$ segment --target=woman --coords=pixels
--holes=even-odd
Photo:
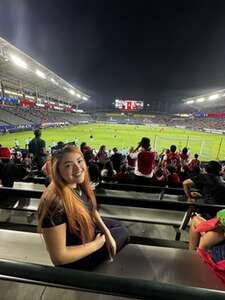
[[[109,160],[110,162],[108,154],[106,150],[106,146],[105,145],[101,145],[101,146],[98,153],[97,154],[97,159],[98,165],[99,163],[102,167],[100,168],[103,169],[105,165]]]
[[[133,153],[130,153],[130,157],[133,159],[136,159],[137,163],[135,165],[135,171],[134,169],[135,179],[136,183],[141,184],[149,184],[151,183],[150,179],[153,177],[154,173],[155,165],[157,158],[157,153],[151,149],[150,143],[150,139],[146,137],[143,137],[141,141],[138,144],[137,148],[135,149]]]
[[[87,168],[82,154],[80,150],[72,146],[68,146],[54,153],[51,164],[51,183],[43,194],[38,211],[38,221],[39,229],[43,235],[49,254],[54,265],[85,270],[92,270],[103,260],[108,256],[111,258],[124,246],[128,239],[128,234],[127,229],[121,226],[119,222],[108,219],[103,220],[96,209],[96,201],[95,196],[91,188]]]
[[[181,167],[183,168],[188,165],[189,160],[189,156],[188,149],[189,148],[185,147],[181,150],[183,151],[178,155],[180,155],[181,163]]]

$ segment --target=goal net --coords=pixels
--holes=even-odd
[[[184,147],[188,148],[192,156],[196,153],[198,153],[200,157],[201,160],[209,160],[211,155],[211,151],[212,147],[211,148],[211,143],[209,140],[193,138],[189,137],[189,136],[185,138],[177,137],[164,137],[156,136],[155,138],[154,149],[159,153],[164,149],[168,149],[172,145],[176,145],[178,151],[181,151]]]

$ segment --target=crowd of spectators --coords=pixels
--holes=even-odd
[[[189,159],[189,154],[188,150],[185,146],[181,152],[177,151],[176,145],[171,145],[170,149],[162,149],[161,153],[157,153],[151,146],[149,138],[143,137],[138,143],[136,148],[132,147],[128,150],[124,149],[120,152],[115,146],[112,150],[107,150],[106,145],[102,145],[98,150],[93,149],[85,142],[80,143],[80,149],[83,155],[89,170],[90,178],[94,183],[101,179],[117,181],[128,183],[163,186],[167,185],[177,187],[182,186],[182,182],[193,174],[198,174],[201,172],[200,165],[200,161],[196,152],[193,159]],[[41,131],[38,129],[34,131],[34,138],[27,140],[26,149],[20,149],[19,144],[15,143],[15,148],[11,150],[4,147],[0,148],[1,165],[11,165],[12,163],[26,169],[28,172],[34,169],[39,173],[37,174],[50,176],[50,166],[51,154],[61,149],[65,146],[64,142],[59,141],[55,146],[50,149],[46,150],[45,142],[41,137]],[[4,155],[7,149],[7,159]],[[15,180],[18,176],[12,176]],[[70,144],[76,144],[74,142]],[[2,175],[1,177],[6,177]]]

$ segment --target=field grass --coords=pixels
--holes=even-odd
[[[102,144],[106,145],[108,149],[112,149],[115,145],[118,149],[127,148],[134,146],[135,148],[139,140],[145,136],[150,138],[151,140],[152,147],[159,151],[164,148],[168,148],[172,144],[176,144],[179,150],[180,149],[188,144],[192,156],[196,153],[200,153],[200,159],[205,160],[217,159],[224,160],[225,158],[225,142],[222,135],[213,134],[197,131],[166,127],[163,128],[154,126],[135,125],[101,124],[86,124],[63,128],[45,129],[42,130],[42,138],[46,141],[47,147],[58,141],[73,141],[76,137],[78,140],[78,144],[84,141],[93,148],[98,149]],[[0,142],[3,146],[14,147],[15,145],[15,139],[19,140],[21,149],[25,147],[25,140],[28,138],[33,138],[33,132],[27,130],[26,132],[10,133],[0,136]],[[93,136],[93,141],[90,140],[91,133]],[[161,138],[165,139],[164,142]]]

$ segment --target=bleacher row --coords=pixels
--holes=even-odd
[[[59,112],[51,110],[47,110],[42,108],[18,107],[2,105],[0,108],[0,123],[7,125],[27,125],[35,123],[50,123],[67,122],[70,124],[76,124],[83,121],[85,118],[85,122],[89,119],[89,115],[82,116],[82,114],[75,114],[64,112],[59,111]]]
[[[49,257],[40,234],[36,233],[36,213],[38,202],[44,188],[44,185],[29,183],[16,183],[13,188],[0,188],[0,204],[1,212],[9,216],[4,220],[0,219],[0,234],[1,238],[0,255],[0,268],[1,278],[38,284],[42,286],[49,286],[43,293],[48,293],[51,286],[74,290],[90,291],[99,294],[104,294],[142,299],[190,299],[190,297],[208,299],[222,299],[225,295],[225,286],[195,252],[186,250],[187,243],[179,240],[182,231],[187,226],[191,211],[197,210],[201,212],[218,210],[219,206],[187,203],[182,189],[130,185],[106,182],[102,182],[96,188],[96,197],[101,215],[122,220],[128,222],[138,222],[173,226],[175,229],[174,240],[163,240],[157,239],[131,235],[130,243],[116,256],[113,263],[103,262],[95,271],[91,273],[52,267]],[[13,212],[29,217],[18,221]],[[80,294],[76,291],[76,296],[82,299]],[[95,296],[91,296],[93,300]]]

